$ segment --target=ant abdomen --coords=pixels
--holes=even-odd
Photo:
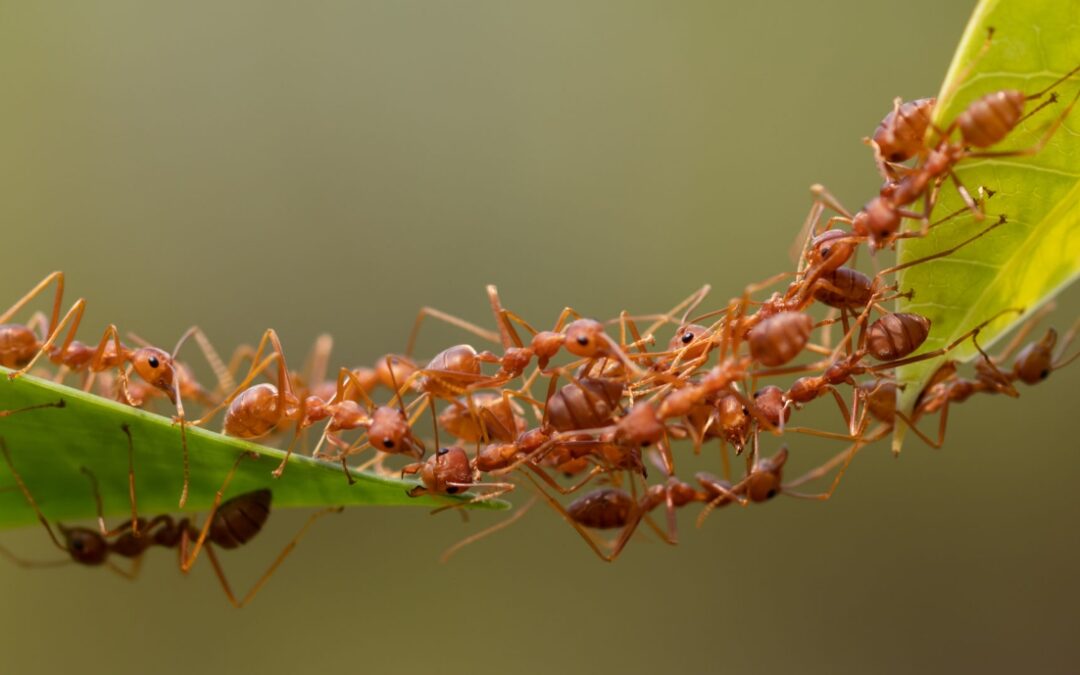
[[[278,388],[269,383],[261,383],[245,390],[231,402],[224,418],[224,432],[228,435],[245,439],[257,438],[271,432],[281,421],[283,412],[277,410]]]
[[[0,366],[13,369],[21,368],[29,363],[37,353],[40,347],[39,339],[29,327],[17,324],[0,325]]]
[[[906,357],[919,348],[928,336],[931,324],[930,320],[922,315],[911,313],[892,313],[884,316],[871,324],[866,333],[866,350],[872,357],[880,361],[890,361]]]
[[[872,416],[879,421],[891,424],[894,423],[898,388],[894,381],[869,381],[859,385],[859,392],[865,399],[867,409]]]
[[[642,401],[637,403],[630,412],[618,421],[614,434],[614,438],[617,442],[626,446],[639,447],[651,445],[661,440],[665,434],[665,429],[657,414],[654,404]]]
[[[918,154],[924,146],[924,138],[931,121],[931,117],[936,100],[935,98],[925,98],[898,104],[881,122],[875,131],[872,138],[884,158],[890,162],[903,162]]]
[[[586,527],[597,529],[610,529],[624,527],[630,520],[636,508],[635,500],[625,491],[615,488],[603,488],[589,493],[577,499],[567,506],[566,510],[568,515],[576,522]]]
[[[1023,92],[1016,90],[1002,90],[985,95],[972,103],[958,116],[956,121],[965,145],[983,148],[998,144],[1013,130],[1023,116],[1026,98]]]
[[[259,533],[269,517],[272,494],[270,490],[264,488],[236,496],[222,503],[214,515],[208,537],[210,541],[224,549],[233,549],[247,543]]]
[[[872,281],[870,277],[850,267],[841,267],[821,276],[813,291],[813,297],[817,301],[834,308],[861,309],[866,307],[872,297]]]
[[[809,340],[814,321],[808,315],[797,312],[781,312],[764,320],[748,332],[747,336],[751,353],[754,359],[766,367],[780,366],[794,359],[803,349]]]
[[[612,423],[614,414],[619,410],[624,385],[616,380],[604,378],[582,378],[579,383],[573,382],[566,385],[548,399],[546,409],[550,425],[559,431],[569,431],[602,427]]]
[[[409,496],[418,496],[425,493],[440,494],[458,494],[466,492],[469,484],[473,483],[471,466],[467,453],[460,446],[441,448],[417,469],[424,487],[419,486],[409,491]],[[409,466],[405,472],[413,472]]]

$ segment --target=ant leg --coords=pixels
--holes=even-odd
[[[186,550],[187,535],[186,530],[180,553],[180,567],[182,572],[186,573],[191,569],[204,545],[217,510],[221,503],[224,493],[244,459],[258,460],[259,456],[251,452],[243,452],[234,462],[232,467],[227,473],[223,482],[217,492],[210,508],[206,514],[204,524],[194,545],[189,555]]]
[[[982,45],[976,54],[954,78],[946,77],[950,82],[950,86],[937,97],[937,101],[948,101],[956,92],[959,87],[969,78],[975,67],[984,57],[991,45],[994,32],[994,28],[990,26],[987,30],[987,35]],[[956,126],[956,120],[945,130],[940,129],[935,125],[931,125],[935,132],[942,138],[947,137]]]
[[[710,284],[706,284],[670,309],[669,311],[662,314],[651,324],[645,329],[645,334],[650,336],[663,326],[672,322],[671,320],[677,312],[682,311],[682,317],[679,322],[679,325],[686,325],[689,314],[701,304],[711,289]]]
[[[585,541],[598,557],[607,562],[611,562],[612,558],[609,554],[605,554],[593,538],[578,522],[573,519],[562,505],[545,491],[541,487],[530,474],[524,474],[533,484],[540,497],[544,499],[552,509],[554,509]]]
[[[107,569],[128,580],[133,581],[137,579],[141,571],[144,557],[141,555],[132,560],[130,568],[125,570],[111,561],[106,562]]]
[[[232,372],[225,365],[216,350],[203,331],[198,326],[192,326],[185,331],[179,339],[170,355],[175,363],[180,349],[189,337],[193,337],[204,357],[214,373],[218,383],[217,392],[223,393],[234,390],[236,385]]]
[[[331,507],[312,514],[298,532],[286,545],[266,570],[257,580],[243,598],[238,601],[232,591],[213,547],[209,545],[206,546],[207,555],[221,584],[223,590],[231,604],[238,609],[248,604],[269,580],[279,567],[296,547],[316,520],[330,513],[339,513],[343,511],[343,507]]]
[[[454,555],[463,548],[501,530],[506,528],[518,521],[527,513],[536,502],[538,498],[534,495],[525,505],[519,508],[508,517],[481,531],[473,534],[461,540],[444,551],[441,555],[439,561],[444,564]]]
[[[85,299],[79,298],[50,332],[48,337],[33,358],[21,369],[8,375],[9,379],[14,380],[30,371],[38,360],[51,349],[60,333],[69,322],[71,323],[59,352],[61,355],[65,354],[76,334],[85,309]]]
[[[62,408],[66,407],[66,403],[64,399],[59,399],[58,401],[49,403],[37,404],[26,406],[21,408],[5,410],[0,410],[0,418],[2,418],[21,413],[40,409],[51,408]]]
[[[287,447],[286,454],[278,466],[272,472],[273,478],[280,478],[284,471],[287,464],[293,453],[295,445],[305,429],[302,425],[304,415],[304,404],[302,401],[300,416],[295,425],[295,430],[292,439]]]
[[[1048,86],[1042,90],[1026,96],[1026,100],[1032,100],[1040,98],[1044,95],[1076,74],[1080,71],[1080,66],[1077,66],[1053,82]]]
[[[280,353],[270,354],[263,359],[262,355],[265,350],[265,343],[269,340],[268,331],[260,342],[259,347],[255,352],[248,373],[232,392],[217,405],[197,420],[187,422],[192,426],[201,426],[210,420],[220,411],[226,407],[249,387],[254,380],[258,376],[277,360],[283,358]],[[281,378],[280,375],[284,368],[279,363],[279,382]],[[288,381],[287,372],[284,380]]]
[[[498,326],[501,343],[504,350],[514,347],[523,348],[523,343],[519,335],[509,319],[508,314],[502,307],[496,286],[490,283],[486,288],[490,305]],[[534,335],[536,331],[526,324],[525,325]]]
[[[2,453],[6,463],[26,501],[36,514],[38,519],[45,528],[51,540],[56,547],[67,554],[68,551],[67,547],[61,544],[48,521],[45,517],[21,476],[15,468],[11,458],[9,449],[4,438],[0,436],[0,453]]]
[[[745,479],[731,488],[724,486],[714,481],[709,481],[708,488],[719,493],[717,497],[708,502],[696,520],[695,526],[700,528],[705,520],[715,508],[734,502],[745,508],[749,503],[749,499],[736,493],[735,490],[741,489],[745,483]]]
[[[969,152],[964,153],[964,158],[993,158],[1027,156],[1039,153],[1054,134],[1060,128],[1080,97],[1080,90],[1049,127],[1043,135],[1034,145],[1021,149],[1006,151],[991,151]]]
[[[327,376],[330,358],[333,346],[333,337],[329,334],[322,334],[317,337],[310,353],[305,361],[303,373],[306,381],[309,385],[322,382]]]
[[[886,424],[881,424],[858,442],[836,454],[831,459],[784,485],[785,489],[799,486],[822,477],[826,475],[837,466],[847,462],[848,457],[855,445],[868,446],[888,435],[892,430],[892,425]]]
[[[851,211],[844,207],[840,201],[824,186],[820,184],[814,184],[810,188],[815,200],[833,211],[850,220],[854,217]]]
[[[465,320],[433,308],[425,306],[420,309],[415,320],[406,345],[405,355],[411,357],[424,319],[429,316],[464,330],[492,343],[500,344],[501,340],[499,335]]]
[[[937,259],[947,257],[958,250],[984,236],[993,230],[1007,223],[1007,218],[1005,214],[1001,214],[996,222],[969,238],[956,245],[931,255],[881,270],[876,276],[882,276],[896,272],[910,267]]]
[[[967,208],[973,215],[976,220],[980,221],[985,218],[985,213],[979,208],[979,204],[975,200],[955,172],[951,168],[948,172],[949,177],[952,181],[965,204]],[[929,223],[927,212],[926,217],[922,218],[924,222]]]
[[[825,492],[814,494],[801,493],[792,491],[786,486],[781,486],[781,492],[795,498],[824,501],[829,500],[837,488],[855,456],[866,444],[862,441],[856,441],[850,448],[844,461],[829,487]]]
[[[100,533],[106,537],[111,537],[123,531],[130,529],[133,536],[137,537],[141,536],[138,526],[138,521],[135,482],[133,456],[133,441],[129,426],[125,422],[121,427],[127,437],[128,443],[128,462],[129,498],[131,510],[131,522],[126,522],[114,530],[109,530],[106,526],[103,513],[103,502],[96,477],[86,466],[79,467],[81,471],[90,481],[96,508]]]
[[[57,324],[62,303],[62,299],[65,286],[65,279],[63,271],[54,271],[48,275],[26,294],[0,315],[0,324],[4,324],[27,304],[37,297],[51,283],[55,280],[56,284],[48,335],[51,336]]]
[[[64,558],[56,560],[45,561],[27,560],[15,554],[5,547],[0,546],[0,554],[10,562],[21,568],[37,568],[56,567],[68,564],[74,561],[70,558]]]
[[[494,499],[506,493],[514,490],[517,486],[512,483],[463,483],[447,482],[446,486],[465,489],[482,489],[491,488],[491,491],[480,495],[476,495],[467,501],[457,502],[434,509],[430,514],[433,515],[449,510],[461,508]]]
[[[1080,356],[1080,351],[1067,358],[1064,355],[1080,333],[1080,319],[1077,319],[1063,337],[1055,359],[1051,366],[1052,371],[1065,367]]]
[[[815,234],[815,225],[820,219],[826,207],[824,203],[815,198],[805,219],[788,251],[789,258],[798,264],[798,274],[804,272],[806,255]]]
[[[608,471],[602,466],[598,465],[593,467],[585,477],[585,478],[572,485],[565,487],[560,484],[553,478],[542,468],[534,464],[527,464],[527,468],[533,472],[554,490],[563,495],[567,495],[572,494],[579,490],[589,483],[597,476]]]
[[[938,433],[938,437],[936,441],[932,439],[923,432],[916,426],[915,419],[906,415],[899,411],[893,413],[902,420],[912,432],[929,447],[936,449],[940,449],[943,447],[947,423],[949,404],[947,400],[941,408],[941,414],[939,418]]]
[[[867,368],[870,372],[891,369],[912,363],[939,357],[951,351],[969,338],[977,336],[986,326],[1009,313],[1023,313],[1023,308],[1009,308],[999,312],[960,336],[944,347],[917,355],[875,365]]]
[[[994,357],[991,360],[996,363],[1002,363],[1008,360],[1026,341],[1028,337],[1040,321],[1041,321],[1055,309],[1055,303],[1049,302],[1038,309],[1025,321],[1016,334],[1004,348]]]

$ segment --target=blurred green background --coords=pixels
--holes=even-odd
[[[72,293],[89,297],[88,337],[112,321],[165,345],[194,322],[226,349],[273,325],[296,360],[323,330],[336,335],[335,363],[356,365],[402,347],[416,310],[426,304],[489,323],[482,285],[497,282],[508,306],[543,325],[567,304],[596,316],[664,309],[707,281],[719,302],[790,264],[786,252],[809,206],[808,185],[823,181],[849,204],[861,204],[878,186],[868,150],[860,142],[899,97],[935,94],[973,2],[620,2],[0,3],[0,208],[3,297],[13,299],[53,268],[68,272]],[[598,562],[568,526],[543,509],[440,566],[438,552],[498,515],[431,517],[421,509],[357,510],[321,522],[251,606],[234,612],[205,565],[182,579],[169,552],[152,553],[137,584],[87,569],[27,571],[0,564],[0,661],[8,672],[140,673],[449,670],[456,672],[815,672],[1075,671],[1080,552],[1073,527],[1079,514],[1075,366],[1015,401],[993,397],[955,410],[945,451],[910,443],[898,461],[881,445],[863,453],[833,501],[823,504],[780,499],[755,509],[718,512],[698,531],[687,516],[677,549],[642,536],[614,566]],[[223,554],[235,586],[246,587],[306,515],[280,512],[249,550]],[[38,558],[55,554],[37,528],[3,534],[3,545]],[[834,446],[793,441],[799,467],[822,460]],[[454,329],[431,326],[421,347],[428,352],[462,339]],[[1080,310],[1075,290],[1064,298],[1056,323],[1067,324]]]

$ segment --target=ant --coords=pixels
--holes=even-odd
[[[269,516],[272,494],[269,489],[259,489],[222,501],[223,495],[243,459],[258,457],[248,452],[237,458],[218,491],[200,529],[187,517],[175,521],[170,515],[159,515],[148,520],[137,516],[133,472],[130,493],[132,518],[111,530],[105,527],[101,494],[94,474],[83,466],[82,471],[89,479],[97,510],[99,528],[68,527],[56,522],[59,538],[13,463],[6,441],[0,436],[0,451],[28,505],[33,509],[55,547],[68,556],[68,561],[91,567],[104,566],[123,577],[136,579],[146,552],[154,547],[178,550],[180,572],[187,574],[195,563],[201,550],[205,550],[226,597],[237,609],[250,602],[292,551],[316,519],[331,512],[341,512],[341,507],[325,509],[312,515],[242,598],[236,599],[214,548],[233,549],[248,543],[262,530]],[[62,561],[37,562],[23,560],[4,551],[9,558],[22,567],[54,566]],[[133,442],[130,430],[125,424],[123,428],[128,440],[129,471],[133,460]],[[112,556],[133,560],[130,568],[124,569],[111,560]]]
[[[1003,393],[1013,397],[1020,396],[1013,384],[1018,381],[1030,386],[1038,384],[1048,378],[1051,373],[1066,366],[1080,357],[1080,351],[1067,357],[1066,353],[1080,330],[1080,320],[1074,323],[1059,344],[1058,333],[1052,327],[1039,339],[1019,348],[1045,312],[1040,312],[1033,316],[998,356],[992,358],[979,349],[982,358],[976,362],[976,378],[972,380],[958,377],[955,362],[948,361],[939,368],[920,394],[910,417],[898,411],[894,413],[928,445],[939,448],[944,444],[949,407],[953,403],[961,403],[975,393]],[[928,437],[915,426],[922,416],[940,413],[936,442]],[[1003,372],[998,365],[1007,361],[1015,352],[1016,356],[1011,369]]]

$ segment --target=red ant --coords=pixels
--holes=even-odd
[[[253,455],[242,454],[231,468],[217,493],[201,528],[186,517],[176,521],[170,515],[160,515],[148,520],[137,516],[133,476],[131,486],[132,519],[110,530],[105,527],[101,496],[95,475],[83,466],[83,472],[90,480],[98,516],[99,530],[80,527],[67,527],[57,522],[58,537],[15,467],[5,440],[0,436],[0,451],[28,505],[32,508],[55,546],[68,556],[68,560],[87,566],[103,566],[131,580],[137,577],[145,552],[154,547],[178,550],[180,572],[189,573],[201,550],[205,550],[223,590],[231,604],[238,608],[250,602],[295,547],[316,519],[331,512],[341,512],[341,507],[325,509],[313,514],[243,597],[238,600],[231,589],[214,548],[232,549],[246,544],[260,532],[268,519],[272,495],[269,489],[261,489],[235,496],[223,502],[223,495],[242,460]],[[51,566],[58,563],[25,561],[4,551],[9,558],[23,567]],[[133,560],[129,570],[112,563],[111,556]],[[128,438],[129,467],[133,460],[133,444],[130,431],[125,425],[124,430]]]
[[[1042,382],[1054,371],[1064,367],[1080,357],[1080,351],[1066,358],[1066,353],[1080,330],[1080,320],[1074,323],[1058,346],[1058,333],[1051,327],[1042,338],[1019,348],[1044,313],[1034,315],[997,357],[992,358],[979,349],[982,358],[976,362],[977,379],[971,380],[958,377],[955,362],[947,362],[938,369],[917,398],[914,410],[910,418],[899,411],[894,411],[922,440],[932,447],[939,448],[943,445],[947,425],[949,406],[953,403],[961,403],[975,393],[1003,393],[1012,397],[1020,396],[1013,383],[1019,381],[1030,386]],[[940,413],[937,440],[928,437],[915,426],[922,416]],[[1012,368],[1003,372],[999,366],[1010,358],[1016,352]]]

